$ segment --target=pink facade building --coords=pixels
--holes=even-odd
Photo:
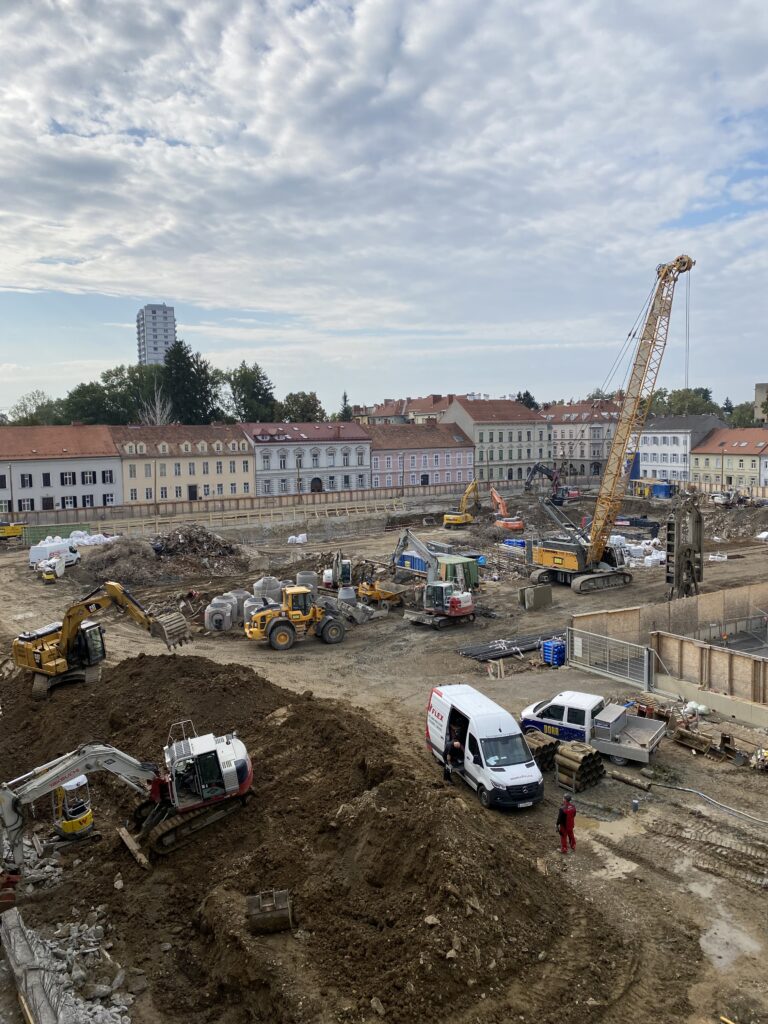
[[[469,437],[455,424],[429,422],[424,424],[370,424],[365,428],[371,439],[371,486],[375,488],[421,485],[450,484],[467,485],[474,477],[474,446]]]

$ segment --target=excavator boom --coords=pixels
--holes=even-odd
[[[626,392],[622,402],[596,505],[591,531],[591,541],[587,556],[588,565],[595,565],[601,562],[627,489],[632,463],[648,413],[667,339],[675,286],[680,275],[690,271],[695,262],[687,255],[682,255],[669,263],[657,267],[657,282],[634,357]]]
[[[147,612],[139,602],[119,582],[107,581],[67,609],[62,623],[60,644],[64,654],[70,650],[80,626],[86,618],[101,610],[107,609],[114,605],[120,608],[142,628],[148,631],[151,635],[162,639],[170,649],[190,638],[189,627],[185,617],[179,613],[167,613],[155,616]]]

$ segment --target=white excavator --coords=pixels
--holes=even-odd
[[[111,772],[142,798],[133,815],[136,829],[132,835],[126,828],[118,828],[120,837],[143,868],[150,867],[145,850],[164,855],[183,845],[201,829],[240,809],[250,795],[254,771],[247,749],[234,731],[219,737],[211,733],[198,736],[190,720],[172,726],[164,752],[164,766],[143,762],[108,744],[88,743],[0,786],[0,912],[13,903],[13,892],[23,873],[25,808],[50,793],[61,798],[54,801],[56,834],[72,838],[89,835],[94,825],[87,785],[87,775],[98,770]],[[77,781],[76,800],[72,798],[68,786]],[[2,851],[7,842],[9,851],[3,864]]]
[[[391,557],[391,564],[394,571],[399,568],[414,569],[417,563],[408,555],[410,551],[426,566],[426,580],[420,609],[404,609],[404,619],[415,624],[427,625],[438,630],[447,626],[475,620],[475,605],[472,593],[466,588],[463,574],[455,581],[440,580],[440,559],[428,546],[409,530],[405,529],[401,534],[398,544]],[[414,570],[420,573],[424,571],[420,567]]]

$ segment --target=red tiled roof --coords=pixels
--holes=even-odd
[[[372,440],[372,450],[400,449],[447,448],[473,447],[473,443],[459,427],[454,424],[438,423],[427,423],[425,424],[393,424],[369,425],[365,428]]]
[[[176,454],[183,443],[188,442],[194,445],[202,441],[211,446],[220,441],[228,450],[231,442],[237,442],[239,450],[240,442],[247,440],[240,424],[191,425],[170,424],[161,426],[131,425],[118,425],[107,428],[120,451],[124,455],[124,445],[145,443],[149,455],[156,455],[159,444],[168,444],[170,454]]]
[[[369,441],[369,436],[364,427],[354,421],[348,422],[296,423],[248,423],[240,425],[250,438],[266,438],[284,443],[328,442],[359,441]]]
[[[604,421],[617,419],[619,407],[615,402],[608,400],[595,400],[591,401],[552,405],[542,410],[542,414],[552,423],[571,423]]]
[[[768,428],[722,428],[711,431],[697,446],[692,449],[692,453],[735,455],[755,455],[768,454]]]
[[[456,396],[454,400],[461,405],[476,423],[496,423],[544,421],[544,417],[541,412],[531,409],[519,402],[507,399],[489,400],[470,400],[463,396]]]
[[[0,426],[0,460],[39,460],[66,457],[116,457],[118,453],[108,427],[100,425],[62,425],[58,426]]]

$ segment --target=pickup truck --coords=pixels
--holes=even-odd
[[[630,715],[625,707],[615,704],[608,704],[598,695],[575,691],[564,691],[547,700],[540,701],[524,709],[521,715],[521,727],[525,733],[539,731],[566,741],[578,741],[589,744],[619,766],[634,762],[647,764],[666,731],[666,723]]]

